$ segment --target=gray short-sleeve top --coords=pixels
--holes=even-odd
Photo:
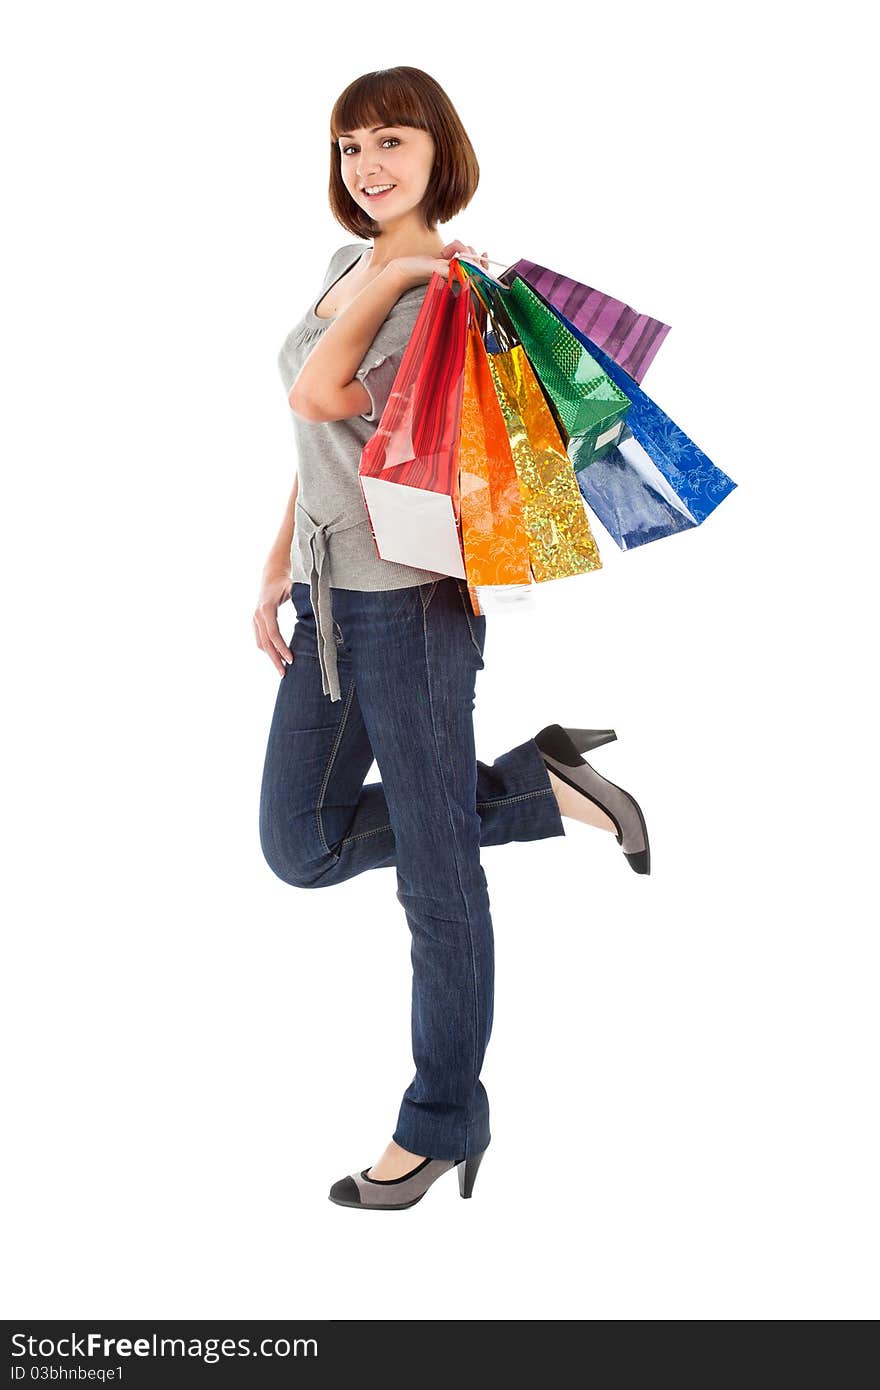
[[[367,413],[333,421],[307,421],[290,411],[295,432],[299,481],[291,558],[291,581],[309,583],[317,627],[323,691],[333,700],[340,700],[331,594],[332,587],[371,591],[410,587],[446,577],[438,573],[386,560],[379,557],[363,497],[358,468],[363,447],[373,434],[384,409],[428,287],[427,283],[404,290],[381,326],[355,374],[370,395],[371,406]],[[368,249],[357,243],[340,247],[330,259],[320,292],[285,339],[277,358],[285,394],[289,393],[312,347],[334,319],[320,318],[314,311],[328,290],[362,259]]]

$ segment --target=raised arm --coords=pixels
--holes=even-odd
[[[304,420],[321,421],[348,418],[369,410],[371,399],[365,387],[354,377],[381,326],[402,293],[414,286],[426,282],[435,271],[448,278],[449,259],[423,255],[394,259],[357,294],[321,336],[310,352],[290,392],[289,401],[292,410]]]

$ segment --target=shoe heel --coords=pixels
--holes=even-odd
[[[564,728],[579,754],[587,752],[617,739],[616,730],[611,729],[601,730]]]
[[[540,751],[549,753],[572,766],[579,764],[577,755],[614,741],[617,737],[615,729],[595,729],[569,728],[555,723],[542,729],[534,737]]]
[[[464,1160],[458,1166],[458,1175],[460,1195],[464,1198],[471,1198],[478,1170],[486,1150]]]

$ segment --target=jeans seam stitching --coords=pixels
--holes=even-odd
[[[466,585],[464,589],[460,583],[458,589],[466,619],[468,624],[471,640],[482,660],[483,655],[475,634],[471,620],[471,613],[468,611],[469,607],[469,597],[466,597]]]
[[[533,792],[511,796],[490,799],[476,802],[477,806],[492,806],[529,799],[537,796],[546,795],[554,796],[555,794],[552,788],[545,788]]]
[[[355,684],[353,680],[350,685],[345,705],[331,752],[329,757],[316,807],[316,822],[319,838],[325,852],[329,855],[333,854],[327,843],[323,828],[322,813],[324,799],[335,759],[343,736],[355,689]]]
[[[354,835],[348,836],[343,839],[341,844],[344,845],[352,841],[364,838],[390,830],[391,826],[387,824],[365,832],[360,832]]]

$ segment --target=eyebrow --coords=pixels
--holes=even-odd
[[[400,128],[396,126],[385,126],[382,125],[371,128],[370,133],[375,133],[383,129]],[[350,139],[355,137],[350,133],[340,133],[337,139]]]

